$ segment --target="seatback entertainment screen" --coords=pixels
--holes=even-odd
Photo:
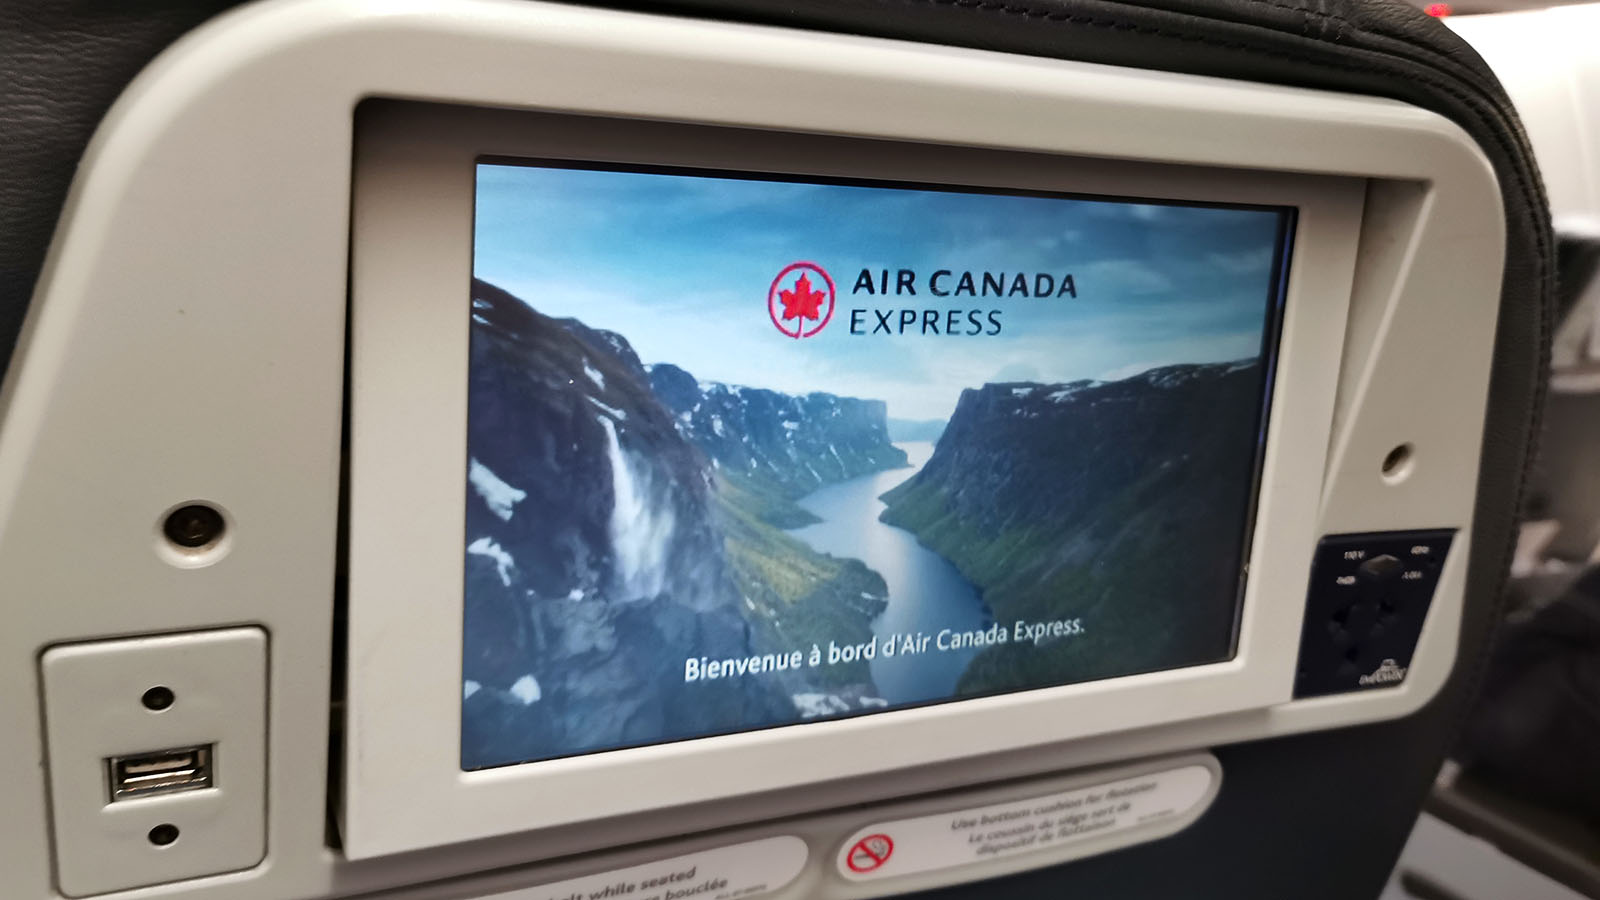
[[[481,160],[477,166],[469,398],[461,767],[474,769],[910,707],[1221,661],[1233,655],[1293,210],[556,162]]]

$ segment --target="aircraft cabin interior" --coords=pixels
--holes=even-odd
[[[1517,0],[641,0],[613,3],[537,0],[0,0],[0,763],[0,900],[1024,900],[1572,900],[1600,893],[1600,6]]]

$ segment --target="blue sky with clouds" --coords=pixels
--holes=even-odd
[[[645,363],[671,362],[700,378],[798,393],[817,391],[886,400],[894,418],[947,418],[962,389],[991,381],[1109,379],[1172,363],[1233,360],[1258,354],[1267,310],[1277,215],[1272,212],[502,165],[479,165],[473,272],[552,316],[572,317],[626,336]],[[782,268],[797,260],[816,261],[832,275],[837,287],[837,310],[826,330],[798,341],[776,330],[767,313],[767,289]],[[999,336],[850,335],[850,310],[855,307],[1002,310]],[[936,270],[1073,275],[1079,297],[1043,300],[929,296],[926,279]],[[850,293],[860,269],[915,269],[917,296],[884,297]]]

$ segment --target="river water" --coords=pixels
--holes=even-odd
[[[879,639],[921,632],[933,638],[942,628],[958,632],[987,628],[992,620],[979,591],[942,557],[921,545],[911,533],[878,521],[885,504],[877,497],[918,472],[932,454],[932,442],[906,442],[895,444],[907,453],[912,467],[879,472],[826,486],[800,499],[797,503],[823,520],[789,532],[817,550],[835,556],[857,558],[882,575],[888,586],[888,607],[872,624]],[[930,643],[925,653],[889,657],[879,654],[869,665],[880,696],[894,705],[949,698],[967,663],[981,648],[939,651]]]

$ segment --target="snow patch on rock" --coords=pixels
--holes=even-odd
[[[590,403],[606,413],[614,419],[618,421],[626,421],[626,413],[603,403],[594,397],[587,397]]]
[[[511,685],[508,692],[525,706],[531,705],[541,699],[542,693],[538,681],[530,674],[525,674]]]
[[[527,492],[512,486],[497,476],[494,472],[474,458],[469,458],[469,482],[475,491],[484,501],[492,513],[504,521],[509,521],[512,517],[515,505],[527,497]]]
[[[849,703],[837,695],[818,693],[798,693],[791,696],[801,718],[810,718],[850,711]]]
[[[489,537],[481,537],[466,547],[468,554],[482,556],[492,559],[496,564],[498,572],[504,586],[511,587],[511,570],[515,568],[515,562],[512,556],[499,544]]]

